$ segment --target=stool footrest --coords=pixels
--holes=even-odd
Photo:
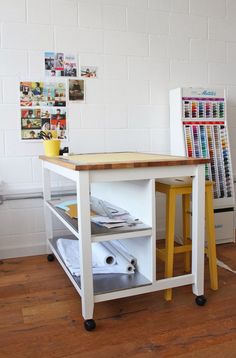
[[[190,244],[186,244],[188,245],[175,246],[174,249],[174,254],[176,254],[190,252],[192,251],[192,245]],[[161,260],[165,261],[166,259],[167,252],[166,249],[160,249],[158,248],[156,249],[157,255]]]

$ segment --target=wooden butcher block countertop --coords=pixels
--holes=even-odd
[[[64,167],[74,170],[78,171],[83,170],[97,170],[110,169],[133,168],[166,166],[187,165],[192,165],[208,163],[210,162],[210,159],[202,158],[191,158],[179,156],[165,155],[153,154],[137,152],[117,152],[115,153],[103,153],[87,154],[83,154],[64,156],[51,157],[47,156],[41,156],[39,157],[41,160],[50,162],[58,165]]]

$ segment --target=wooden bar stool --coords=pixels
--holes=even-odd
[[[184,263],[186,272],[190,272],[190,255],[192,248],[190,237],[190,195],[192,192],[192,187],[191,178],[182,178],[180,179],[169,179],[162,181],[157,181],[155,185],[156,192],[160,192],[166,194],[166,233],[165,248],[161,249],[157,248],[157,255],[161,260],[165,262],[165,278],[173,277],[173,272],[174,254],[181,253],[185,253]],[[214,223],[213,194],[213,182],[209,181],[206,181],[205,186],[205,211],[207,240],[207,248],[204,249],[209,259],[209,269],[210,273],[211,289],[216,290],[218,289],[218,279],[216,257],[216,248]],[[176,195],[182,195],[183,245],[177,246],[174,245],[175,218],[176,202]],[[172,299],[172,289],[167,289],[165,292],[165,299],[168,301]]]

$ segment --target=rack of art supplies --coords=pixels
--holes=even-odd
[[[43,177],[46,233],[49,253],[48,260],[52,261],[56,257],[77,291],[81,297],[82,309],[85,328],[90,331],[95,328],[96,324],[93,318],[95,303],[140,294],[191,284],[198,304],[206,301],[203,295],[204,239],[204,166],[208,159],[200,159],[166,156],[142,153],[102,153],[96,154],[74,155],[66,157],[57,157],[41,156],[43,167]],[[192,218],[193,232],[193,252],[192,273],[166,279],[156,279],[156,241],[155,182],[157,178],[175,177],[179,176],[193,176],[193,210],[194,214]],[[69,200],[56,199],[51,197],[51,186],[50,175],[52,171],[75,182],[76,188],[76,197]],[[70,232],[69,236],[55,237],[53,228],[52,215],[56,216]]]
[[[210,163],[205,165],[205,179],[213,181],[213,192],[214,202],[216,242],[219,243],[235,242],[234,227],[234,189],[233,176],[227,120],[227,114],[225,90],[221,88],[191,88],[178,88],[170,91],[170,119],[171,141],[171,154],[200,158],[210,158]],[[177,235],[182,236],[180,227]]]

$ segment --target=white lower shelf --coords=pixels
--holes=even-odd
[[[143,286],[151,285],[151,282],[144,276],[140,272],[136,272],[133,274],[94,274],[93,279],[94,295],[99,295],[107,293],[113,292],[135,288]],[[57,242],[58,238],[54,238],[49,240],[49,244],[52,251],[58,260],[79,294],[81,295],[81,284],[80,277],[71,274],[63,260],[60,255],[57,248]],[[72,239],[71,235],[69,238]]]

